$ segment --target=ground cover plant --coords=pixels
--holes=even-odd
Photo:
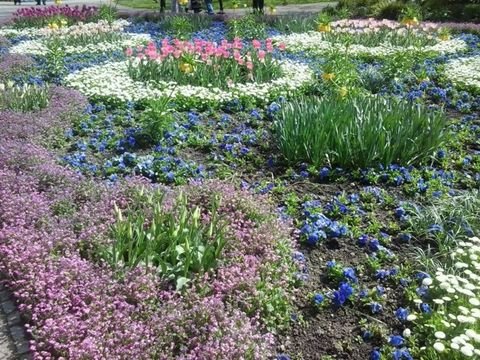
[[[0,274],[12,292],[30,337],[32,356],[39,359],[390,359],[458,359],[479,357],[478,291],[480,151],[478,64],[480,37],[445,24],[423,23],[409,12],[400,21],[333,19],[325,15],[273,18],[251,16],[224,22],[184,15],[150,20],[116,20],[114,11],[55,8],[18,14],[13,23],[0,29]]]

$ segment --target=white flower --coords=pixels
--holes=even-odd
[[[407,328],[403,331],[402,335],[404,335],[402,336],[406,338],[411,336],[411,330]]]
[[[407,317],[407,321],[413,321],[417,319],[417,316],[414,314],[409,314]]]
[[[313,81],[313,72],[307,65],[285,60],[278,63],[284,76],[265,83],[257,83],[253,82],[232,84],[228,90],[223,90],[218,88],[186,85],[178,87],[174,81],[159,82],[154,85],[135,81],[128,74],[127,62],[111,62],[84,69],[69,75],[65,78],[66,85],[77,89],[87,96],[95,96],[108,97],[134,101],[157,98],[164,96],[194,98],[207,101],[224,102],[240,97],[246,97],[266,100],[281,92],[289,93],[308,84]]]
[[[446,349],[445,348],[444,344],[440,342],[435,342],[433,346],[436,351],[438,352],[442,352]]]
[[[466,86],[475,88],[480,89],[480,56],[471,56],[473,57],[458,58],[450,61],[446,64],[445,69],[445,74],[448,80],[452,81],[456,85]],[[479,242],[477,237],[469,239],[473,242]],[[475,252],[475,249],[470,249]]]
[[[472,348],[468,346],[465,345],[460,348],[461,353],[468,357],[472,357],[474,353]]]
[[[433,281],[432,279],[428,277],[429,278],[424,278],[422,282],[422,285],[426,286],[430,286],[431,285]]]
[[[455,350],[458,350],[460,348],[459,344],[452,342],[450,345],[451,348]]]
[[[476,306],[480,306],[480,300],[479,300],[476,298],[472,298],[474,297],[470,298],[468,299],[470,300],[468,300],[471,305]]]
[[[436,331],[438,332],[435,332],[434,336],[438,339],[444,339],[446,338],[446,334],[445,333],[441,331]]]

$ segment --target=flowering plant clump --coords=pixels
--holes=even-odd
[[[465,358],[475,358],[480,356],[480,349],[478,345],[480,341],[480,330],[479,326],[480,312],[480,295],[478,291],[480,277],[479,272],[480,239],[475,236],[464,241],[458,241],[458,246],[452,250],[451,261],[447,263],[445,268],[438,268],[432,278],[423,272],[419,278],[420,284],[412,291],[418,295],[414,300],[415,311],[397,310],[397,316],[403,320],[410,329],[406,333],[416,344],[419,357],[440,359]]]
[[[11,78],[21,76],[28,73],[32,69],[34,65],[34,61],[29,57],[24,55],[8,53],[0,57],[0,65],[2,69],[0,73],[0,82],[4,83],[8,82]]]
[[[20,310],[28,321],[28,330],[32,335],[31,349],[34,357],[51,358],[59,356],[73,359],[110,357],[151,358],[164,353],[183,359],[214,358],[237,359],[247,355],[257,360],[273,357],[274,337],[266,328],[274,329],[287,324],[290,318],[294,265],[292,254],[294,244],[289,223],[278,219],[276,212],[266,198],[261,199],[245,191],[237,191],[234,186],[216,181],[189,185],[178,190],[156,189],[140,179],[113,186],[89,181],[57,165],[54,157],[37,143],[57,127],[75,115],[84,100],[75,101],[79,95],[63,93],[61,88],[54,88],[58,96],[69,96],[71,104],[57,112],[51,104],[60,104],[59,98],[54,99],[47,110],[36,113],[36,122],[31,126],[30,114],[2,113],[3,128],[0,137],[0,220],[3,225],[0,231],[0,268],[17,298]],[[214,214],[208,203],[214,193],[221,199],[216,210],[223,220],[226,243],[221,249],[222,259],[212,268],[191,277],[191,285],[178,292],[162,281],[146,262],[131,271],[127,267],[120,278],[114,269],[99,260],[98,248],[112,243],[111,227],[115,222],[115,205],[124,211],[143,211],[148,219],[151,210],[143,199],[158,191],[165,192],[165,201],[161,205],[166,213],[179,192],[187,195],[189,205],[197,209],[198,221],[207,224]]]
[[[41,86],[25,84],[21,86],[16,85],[12,82],[5,83],[7,84],[0,83],[0,110],[10,110],[23,112],[32,111],[36,111],[44,108],[48,105],[49,97],[49,90],[47,86]]]
[[[16,28],[24,28],[33,27],[37,28],[46,26],[50,23],[63,20],[70,24],[78,22],[84,22],[94,20],[98,13],[98,9],[96,7],[83,5],[82,7],[77,6],[73,7],[67,5],[65,6],[50,6],[42,8],[38,7],[23,8],[16,11],[13,15],[13,23]]]
[[[132,68],[130,61],[124,62],[112,62],[87,68],[69,75],[65,79],[67,85],[75,88],[87,96],[112,98],[124,101],[136,101],[167,97],[174,99],[181,106],[193,106],[216,105],[236,99],[243,99],[256,102],[264,102],[280,96],[289,96],[302,90],[313,83],[313,72],[308,65],[288,60],[278,60],[279,71],[282,75],[275,79],[261,83],[250,81],[243,83],[227,83],[222,89],[214,86],[207,86],[179,85],[174,81],[167,78],[153,82],[136,81],[131,76],[129,72]],[[179,79],[187,79],[187,72],[191,73],[194,65],[178,63],[176,69]],[[249,69],[237,64],[236,68],[244,70],[244,76],[248,79]],[[214,74],[213,69],[203,72],[210,77]]]
[[[97,21],[99,22],[85,23],[81,23],[66,27],[57,26],[56,23],[39,30],[34,34],[40,39],[22,41],[9,49],[11,53],[24,54],[47,55],[48,53],[49,44],[53,42],[58,46],[62,47],[65,54],[104,52],[122,49],[127,47],[140,45],[151,40],[149,34],[132,34],[123,32],[124,28],[130,24],[127,20],[120,20],[110,23],[104,20]]]
[[[451,60],[445,66],[445,75],[447,79],[451,81],[456,85],[466,88],[471,89],[475,92],[480,92],[480,56],[473,56],[471,57],[463,57]]]
[[[406,46],[393,45],[387,41],[389,39],[384,39],[385,42],[377,45],[371,46],[342,41],[336,43],[336,38],[342,39],[337,35],[331,35],[330,33],[318,32],[310,32],[306,33],[285,35],[280,35],[273,37],[273,42],[284,44],[287,51],[296,52],[305,51],[314,55],[324,54],[334,50],[347,53],[354,55],[381,57],[392,55],[397,53],[414,52],[441,54],[447,54],[460,52],[468,49],[467,44],[462,39],[454,39],[443,41],[439,41],[433,45],[428,45],[424,46],[422,42],[411,45],[407,44]],[[364,39],[360,33],[359,39]],[[335,41],[328,41],[330,39]]]
[[[239,38],[235,38],[233,42],[224,41],[219,45],[208,41],[198,40],[192,42],[182,41],[175,39],[171,45],[167,38],[163,40],[160,49],[152,42],[147,46],[134,49],[129,48],[125,51],[129,59],[128,72],[133,79],[145,82],[173,81],[179,85],[210,86],[222,89],[227,89],[233,84],[251,82],[264,83],[280,77],[282,73],[278,62],[274,60],[272,55],[273,49],[272,41],[267,39],[264,51],[259,40],[253,40],[250,48],[244,49],[244,45]]]

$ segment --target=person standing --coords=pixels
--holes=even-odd
[[[14,5],[18,5],[17,4],[21,5],[21,0],[14,0]]]
[[[37,4],[35,5],[42,5],[40,4],[46,5],[46,0],[37,0]]]

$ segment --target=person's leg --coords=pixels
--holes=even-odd
[[[258,0],[258,4],[259,10],[263,15],[264,7],[264,0]]]
[[[221,10],[217,13],[221,14],[224,14],[223,1],[224,0],[219,0],[219,10]]]
[[[214,12],[212,1],[214,0],[205,0],[206,10],[207,8],[207,13],[211,15],[215,13]]]

